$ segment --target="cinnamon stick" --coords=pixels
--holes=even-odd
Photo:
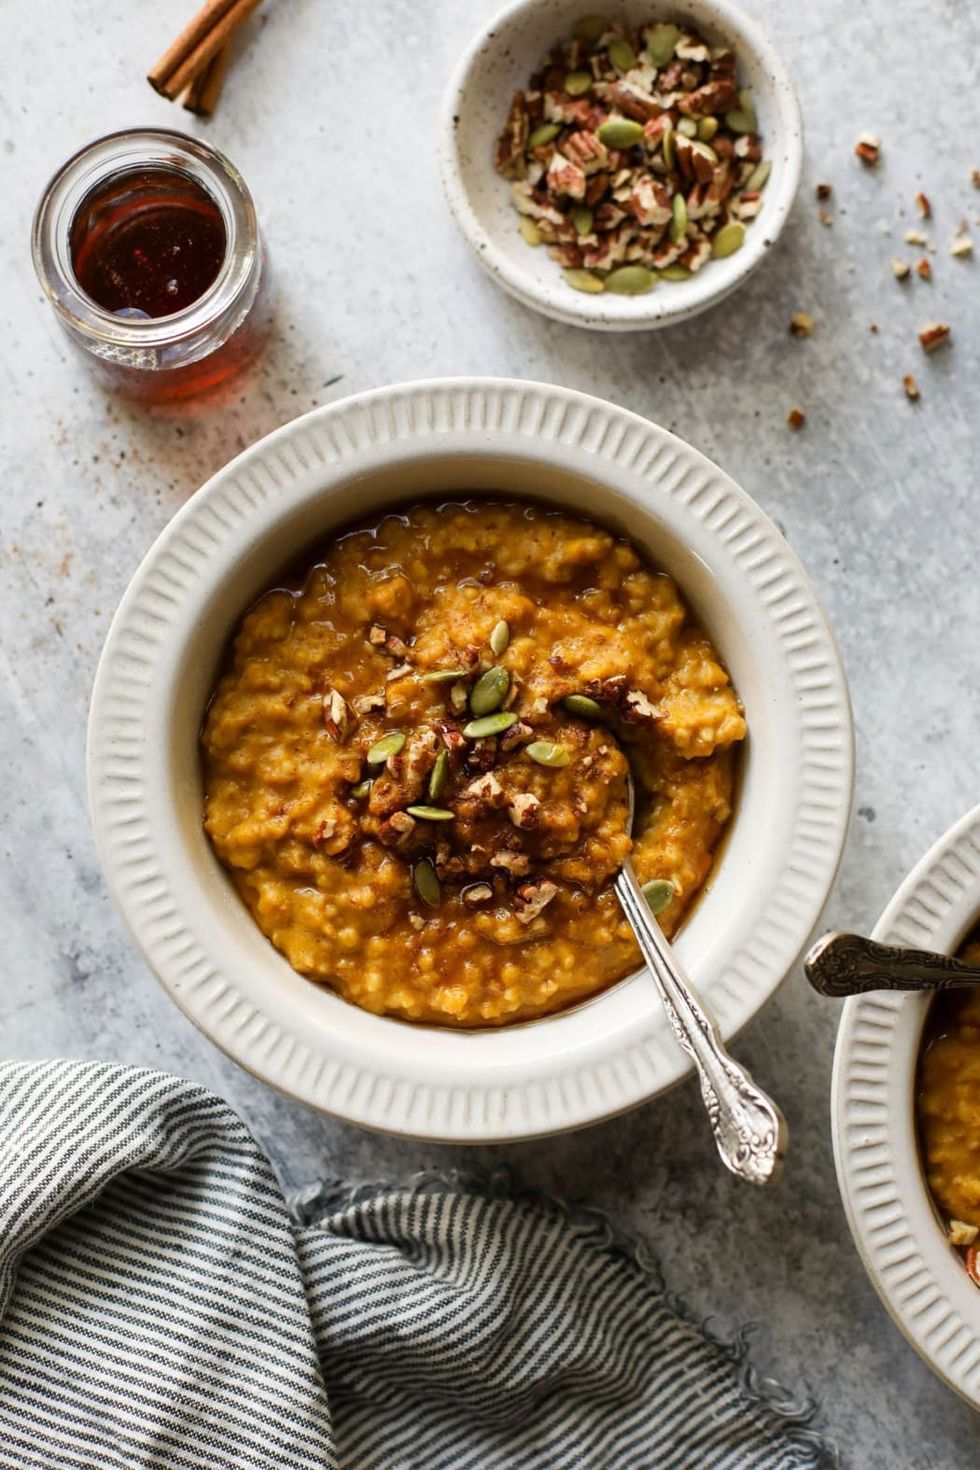
[[[210,26],[167,76],[162,80],[152,81],[165,57],[157,64],[149,78],[159,92],[170,100],[176,99],[227,43],[230,37],[259,4],[262,0],[233,0],[219,13],[218,8],[225,0],[210,0],[204,10],[209,12]],[[205,15],[203,11],[185,34],[190,34]]]
[[[163,93],[164,84],[177,68],[209,33],[213,27],[234,4],[234,0],[208,0],[202,8],[150,70],[147,79],[157,91]]]
[[[230,40],[215,56],[210,63],[200,70],[185,93],[183,103],[184,108],[200,116],[211,117],[222,90],[230,58],[232,44]]]

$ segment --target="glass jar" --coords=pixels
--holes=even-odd
[[[239,172],[221,153],[197,139],[165,129],[133,129],[111,134],[78,151],[53,177],[39,202],[33,223],[32,250],[37,275],[70,340],[110,387],[146,403],[186,399],[215,388],[250,363],[263,344],[271,321],[271,295],[266,258],[250,194]],[[152,315],[128,308],[107,309],[82,287],[76,273],[83,238],[96,221],[106,242],[113,228],[153,209],[155,192],[170,205],[194,199],[210,210],[217,232],[223,227],[223,253],[215,256],[216,273],[200,294],[170,312]]]

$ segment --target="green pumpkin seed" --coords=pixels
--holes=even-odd
[[[643,128],[639,122],[623,118],[613,118],[602,124],[596,134],[606,148],[619,149],[627,149],[641,141],[644,135]]]
[[[564,82],[564,89],[567,94],[574,97],[581,96],[590,90],[593,80],[592,73],[582,70],[567,73]]]
[[[571,757],[567,749],[562,745],[546,741],[537,741],[528,745],[525,752],[529,758],[537,763],[550,768],[559,768],[568,766],[571,761]]]
[[[439,906],[441,898],[441,887],[432,864],[428,859],[421,859],[413,865],[412,876],[415,892],[421,900],[431,907],[435,908]]]
[[[482,675],[473,688],[469,697],[469,707],[472,714],[476,716],[487,715],[499,708],[507,696],[510,686],[510,676],[506,668],[496,665]]]
[[[671,880],[657,879],[644,883],[641,890],[653,915],[658,915],[667,907],[674,897],[675,889],[675,884]]]
[[[438,756],[429,777],[428,788],[428,795],[432,801],[437,801],[443,794],[449,783],[449,760],[447,751],[441,751]]]
[[[367,752],[366,761],[369,766],[381,766],[391,757],[399,753],[406,743],[406,735],[399,731],[391,731],[376,742]]]
[[[697,125],[697,136],[702,142],[710,143],[718,131],[719,125],[717,118],[710,116],[699,118]]]
[[[673,57],[677,43],[680,38],[680,29],[674,24],[657,24],[650,33],[647,42],[647,54],[652,65],[659,68],[666,65]]]
[[[625,73],[633,69],[637,64],[637,57],[632,47],[625,40],[617,38],[610,43],[607,49],[608,57],[620,72]]]
[[[590,46],[594,46],[601,37],[606,28],[606,20],[604,16],[597,14],[592,14],[581,17],[572,28],[572,37]]]
[[[697,136],[698,126],[695,120],[689,117],[682,117],[678,122],[677,127],[677,131],[691,140]]]
[[[688,220],[686,201],[682,194],[676,193],[672,201],[672,219],[669,232],[670,238],[675,244],[679,244],[684,238],[687,230]]]
[[[606,290],[616,294],[631,295],[644,294],[652,289],[656,281],[656,277],[652,271],[645,267],[637,265],[619,267],[611,272],[606,280]]]
[[[683,281],[689,279],[692,273],[688,268],[676,263],[671,265],[661,268],[660,273],[661,278],[668,281],[675,282]]]
[[[603,280],[588,270],[579,268],[565,269],[563,273],[566,283],[574,289],[589,294],[600,294],[606,289]]]
[[[771,174],[772,165],[770,161],[764,160],[758,163],[743,187],[748,191],[761,191],[765,186]]]
[[[595,700],[590,697],[580,694],[572,694],[563,698],[561,702],[564,709],[573,715],[587,720],[602,721],[605,713],[601,705]]]
[[[519,232],[526,243],[534,247],[540,245],[542,237],[538,226],[534,220],[527,216],[523,216],[518,224]]]
[[[756,120],[754,114],[746,112],[743,108],[731,110],[725,114],[725,124],[732,131],[739,134],[753,134],[756,129]]]
[[[500,620],[491,631],[489,638],[489,645],[494,655],[498,657],[503,654],[510,642],[510,628],[506,620]]]
[[[366,797],[369,793],[373,783],[371,779],[364,779],[351,788],[350,796],[355,799],[360,800]]]
[[[588,206],[581,205],[575,207],[571,212],[571,220],[577,234],[581,236],[588,235],[592,230],[594,222],[594,211]]]
[[[411,816],[422,820],[443,822],[454,820],[455,813],[448,809],[427,805],[413,805],[406,808],[407,813]]]
[[[554,140],[560,131],[560,125],[556,123],[544,123],[530,133],[527,140],[526,149],[530,151],[546,145]]]
[[[471,721],[464,727],[462,733],[468,739],[481,739],[500,734],[516,722],[518,716],[512,712],[496,712]]]
[[[731,255],[741,248],[745,237],[745,225],[739,221],[731,221],[718,230],[712,239],[712,255],[716,258],[724,258]]]
[[[663,135],[661,147],[663,159],[668,169],[672,172],[676,170],[676,148],[675,135],[672,129],[668,129]]]
[[[468,674],[468,669],[456,668],[428,672],[420,676],[422,684],[438,684],[454,682]]]

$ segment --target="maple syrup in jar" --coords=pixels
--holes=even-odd
[[[99,140],[71,158],[49,184],[34,216],[33,253],[37,274],[69,337],[111,387],[147,403],[177,401],[200,395],[227,381],[253,359],[265,340],[272,315],[267,264],[251,198],[239,173],[220,153],[198,140],[168,130],[130,130]]]

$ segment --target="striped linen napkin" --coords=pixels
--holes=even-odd
[[[44,1470],[172,1470],[314,1470],[483,1470],[545,1467],[549,1470],[807,1470],[834,1462],[834,1451],[807,1426],[808,1411],[753,1377],[738,1349],[715,1343],[677,1309],[642,1253],[617,1241],[601,1216],[510,1193],[490,1178],[476,1187],[444,1179],[350,1191],[325,1186],[307,1193],[290,1214],[266,1159],[230,1108],[201,1087],[169,1075],[105,1064],[57,1062],[0,1065],[0,1466]]]

